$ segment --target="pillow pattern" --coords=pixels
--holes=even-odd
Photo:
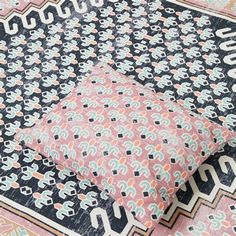
[[[168,100],[162,96],[158,95],[129,78],[115,71],[107,65],[100,64],[94,67],[90,76],[82,81],[77,88],[72,91],[70,95],[63,100],[49,113],[32,128],[21,130],[17,133],[16,138],[44,155],[52,158],[57,162],[89,178],[102,189],[109,193],[121,204],[131,211],[135,216],[149,227],[156,223],[163,214],[165,209],[170,203],[175,193],[188,178],[207,157],[221,148],[235,134],[225,128],[218,125],[185,109],[176,103]]]

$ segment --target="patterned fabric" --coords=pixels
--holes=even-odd
[[[58,0],[56,5],[51,0],[39,8],[30,8],[22,14],[12,14],[4,20],[0,20],[1,61],[0,68],[0,138],[0,201],[11,205],[30,216],[32,222],[36,222],[46,229],[50,228],[65,233],[86,235],[85,230],[99,236],[104,234],[119,235],[151,235],[152,231],[139,224],[123,210],[117,211],[112,198],[100,199],[100,192],[95,188],[85,188],[84,195],[91,190],[97,192],[98,205],[91,206],[86,210],[81,208],[77,195],[67,195],[66,200],[60,197],[57,183],[77,182],[77,176],[64,175],[64,170],[59,167],[45,161],[43,156],[32,155],[28,148],[19,151],[21,147],[12,141],[17,128],[31,127],[44,112],[70,92],[77,80],[75,74],[83,76],[93,65],[94,61],[104,60],[110,63],[116,69],[159,93],[163,93],[186,107],[228,127],[236,128],[236,97],[235,62],[233,62],[234,46],[229,44],[236,38],[236,26],[232,21],[223,19],[218,15],[207,14],[175,1],[140,1],[101,1],[76,1]],[[236,155],[235,142],[230,142],[221,152],[210,157],[177,193],[173,203],[164,214],[161,224],[165,226],[158,229],[161,235],[174,235],[177,227],[180,233],[193,221],[202,221],[199,212],[204,204],[214,209],[224,196],[235,199],[236,182]],[[68,201],[73,202],[74,215],[66,215],[61,221],[57,216],[56,203],[63,203]],[[41,193],[46,190],[51,191],[53,204],[44,205],[39,209],[35,203],[36,199],[32,196],[36,192]],[[171,65],[168,56],[181,52],[186,63],[181,66]],[[205,69],[193,75],[187,65],[200,60]],[[149,49],[162,46],[166,56],[158,59]],[[210,65],[206,58],[213,53],[217,54],[220,61],[218,65]],[[200,48],[200,57],[194,54],[192,59],[188,57],[187,50],[195,46]],[[195,31],[184,34],[181,27],[192,24]],[[155,72],[155,64],[163,61],[168,66]],[[233,215],[229,205],[220,204],[221,210]],[[176,26],[179,36],[172,40],[168,37]],[[236,231],[234,220],[227,233],[232,236]],[[155,21],[150,18],[152,13],[163,14]],[[173,16],[177,20],[177,26],[168,25]],[[184,217],[184,227],[177,221],[180,215]],[[82,191],[79,184],[75,184],[76,192]],[[195,40],[188,45],[188,39],[194,35]],[[164,31],[156,31],[155,26],[160,26]],[[183,67],[176,75],[170,73]],[[142,19],[144,24],[137,23],[136,19]],[[50,182],[48,171],[55,182]],[[34,59],[37,53],[41,62]],[[30,175],[28,180],[23,179],[26,174]],[[25,186],[32,190],[23,192]],[[160,41],[154,40],[157,33]],[[204,18],[207,25],[201,25]],[[181,47],[176,47],[176,39]],[[183,235],[195,235],[189,232]],[[77,7],[82,2],[87,4]],[[215,234],[220,234],[224,227]],[[41,185],[43,177],[45,185]],[[42,200],[47,199],[44,194]],[[210,229],[207,223],[206,230]]]
[[[158,231],[160,236],[164,235],[173,236],[210,236],[214,235],[219,236],[232,236],[236,234],[236,205],[234,200],[225,196],[223,196],[220,201],[215,207],[215,209],[211,207],[207,206],[203,204],[198,211],[193,219],[189,219],[182,215],[179,215],[172,229],[169,229],[160,225],[159,224]]]
[[[225,145],[228,140],[236,135],[236,133],[230,132],[226,129],[182,108],[177,104],[167,100],[162,96],[156,96],[153,92],[111,69],[105,65],[97,65],[92,70],[92,74],[81,83],[67,98],[62,101],[33,128],[23,130],[16,135],[17,141],[23,141],[27,145],[46,156],[51,157],[55,161],[87,177],[110,194],[120,203],[128,209],[149,228],[153,226],[150,220],[157,223],[172,199],[173,195],[205,159]],[[85,197],[81,195],[78,199]]]

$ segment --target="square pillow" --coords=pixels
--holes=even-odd
[[[23,142],[30,147],[61,164],[89,178],[102,189],[111,195],[121,204],[129,210],[142,222],[149,227],[156,224],[173,198],[175,193],[186,181],[206,158],[220,149],[229,140],[236,134],[227,129],[185,109],[179,105],[155,93],[127,77],[115,71],[107,65],[99,64],[93,68],[91,75],[83,80],[76,88],[49,113],[32,128],[21,130],[16,134],[16,139]]]

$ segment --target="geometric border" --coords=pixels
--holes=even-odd
[[[187,6],[190,6],[194,7],[195,10],[200,10],[200,9],[204,11],[204,13],[210,14],[211,13],[218,16],[222,16],[220,17],[234,22],[235,19],[236,21],[236,16],[229,13],[227,13],[223,12],[225,11],[215,10],[211,8],[207,8],[207,10],[207,11],[203,9],[206,9],[204,6],[196,3],[185,1],[187,0],[166,0],[175,3],[181,3]],[[23,14],[30,8],[33,7],[38,9],[42,8],[42,6],[48,2],[55,3],[57,4],[60,0],[44,0],[40,5],[35,3],[30,2],[23,10],[19,10],[15,8],[11,9],[6,15],[0,15],[0,19],[7,19],[10,15],[14,13]]]
[[[81,236],[80,234],[73,231],[45,217],[38,213],[11,200],[1,195],[0,196],[0,207],[11,212],[40,227],[46,231],[55,235],[56,236],[62,236],[66,235],[75,236]],[[133,224],[129,230],[129,232],[125,232],[125,236],[151,236],[154,229],[148,229],[140,222],[139,222],[132,217],[133,219]],[[129,223],[130,222],[132,222],[130,217],[127,215]],[[143,229],[139,228],[137,225],[142,226]],[[134,224],[135,220],[137,223],[135,226]],[[147,229],[145,231],[144,228],[145,228]],[[124,234],[121,234],[121,236],[124,235]]]
[[[181,6],[186,7],[190,9],[198,11],[208,15],[210,15],[224,19],[230,21],[234,23],[236,23],[236,18],[228,15],[224,15],[222,14],[218,11],[212,11],[214,10],[210,11],[207,7],[207,9],[205,8],[201,8],[201,6],[192,4],[188,2],[186,2],[183,0],[167,0],[165,1],[170,2]]]
[[[226,13],[225,11],[221,10],[214,10],[213,8],[209,8],[208,6],[207,11],[209,11],[217,14],[221,14],[222,16],[229,17],[233,19],[236,19],[236,16],[230,13]],[[186,0],[177,0],[179,1],[192,6],[203,9],[205,9],[207,8],[203,5],[198,4],[196,3],[190,2],[186,2]]]
[[[127,236],[152,236],[153,231],[154,231],[154,229],[150,229],[146,232],[144,232],[144,231],[140,229],[135,226],[135,227],[132,228],[132,229]],[[153,235],[153,236],[157,236],[155,235]]]
[[[236,189],[235,192],[233,194],[221,189],[219,189],[212,203],[206,200],[199,197],[194,206],[194,207],[193,211],[189,212],[178,207],[172,216],[170,221],[167,221],[163,219],[161,219],[160,224],[171,229],[173,227],[177,220],[180,215],[193,219],[202,205],[204,205],[212,209],[215,209],[223,197],[229,198],[233,200],[236,200]]]
[[[66,234],[72,236],[81,236],[81,235],[53,221],[30,209],[11,200],[1,195],[0,196],[0,206],[5,207],[9,207],[14,210],[17,211],[17,214],[28,220],[31,220],[34,224],[39,225],[43,224],[45,230],[51,231],[52,233],[56,232],[55,236],[63,236]],[[47,224],[45,223],[46,221],[47,223]]]
[[[49,233],[51,233],[55,235],[56,236],[63,236],[64,234],[53,228],[48,225],[47,225],[43,222],[39,221],[41,220],[36,219],[29,215],[7,204],[2,202],[0,202],[0,208],[2,208],[18,216],[19,216],[24,219],[38,226],[43,229]]]
[[[174,223],[177,219],[177,216],[180,214],[187,217],[192,218],[194,217],[199,209],[201,204],[202,204],[214,209],[215,208],[217,203],[220,201],[224,194],[224,196],[234,199],[235,197],[236,199],[236,193],[233,194],[233,195],[223,190],[219,190],[212,203],[200,198],[198,198],[194,206],[194,210],[193,211],[189,213],[184,210],[180,208],[177,208],[177,209],[173,215],[171,220],[172,221],[168,222],[164,220],[161,221],[162,224],[168,227],[172,227]],[[184,5],[189,7],[190,3],[186,3],[181,4],[178,2],[174,0],[167,0],[167,1],[176,3],[176,4],[180,5]],[[225,17],[221,16],[221,18],[226,18],[231,21],[236,22],[234,19],[228,18],[226,15]],[[34,6],[34,4],[30,4],[25,11],[26,11],[31,7],[29,6]],[[203,12],[209,14],[209,9],[207,9],[207,12],[203,10],[202,11]],[[200,11],[201,11],[198,7],[196,8],[192,8]],[[47,1],[49,2],[53,1],[51,0]],[[0,201],[0,206],[2,205]],[[173,224],[170,223],[173,221]],[[147,234],[145,235],[149,235],[151,234]],[[181,1],[182,3],[182,0],[178,0]],[[46,2],[42,3],[45,4]],[[62,233],[58,234],[61,235],[61,234]],[[58,1],[60,0],[56,0]]]
[[[47,2],[56,3],[57,3],[61,0],[44,0],[42,3],[38,4],[30,2],[23,10],[19,10],[15,8],[11,9],[6,15],[1,15],[0,13],[0,19],[4,19],[2,20],[9,18],[7,17],[11,17],[9,16],[14,13],[23,14],[30,8],[33,7],[38,9],[42,8]]]
[[[40,215],[40,217],[35,218],[25,212],[21,211],[18,209],[13,207],[11,201],[12,200],[6,199],[8,203],[7,203],[0,201],[0,207],[1,207],[6,210],[15,214],[40,227],[46,231],[55,235],[56,236],[64,236],[65,233],[71,236],[79,236],[79,234],[69,230],[68,229],[58,225],[57,223],[53,222],[54,223],[49,225],[44,222],[52,222],[52,221]],[[193,211],[189,213],[180,208],[177,209],[171,218],[171,221],[168,222],[162,219],[160,222],[162,225],[171,229],[178,219],[180,215],[193,219],[202,205],[204,205],[212,209],[215,209],[220,201],[224,197],[235,200],[236,198],[236,191],[232,194],[227,192],[223,190],[219,190],[212,203],[209,202],[203,199],[199,198],[194,207]],[[131,229],[131,230],[128,235],[132,236],[134,235],[147,236],[151,236],[153,232],[153,229],[149,229],[146,233],[142,230],[135,226]],[[36,211],[33,215],[37,215]],[[0,196],[1,199],[4,196]],[[15,201],[13,205],[16,205]],[[29,208],[28,211],[32,211]],[[60,227],[61,231],[58,230]],[[56,227],[51,227],[54,226]]]
[[[37,11],[42,22],[46,24],[50,24],[54,19],[54,16],[50,11],[46,16],[43,11],[45,10],[48,5],[52,6],[56,9],[58,16],[64,18],[64,19],[69,17],[72,13],[70,9],[71,8],[66,7],[63,12],[61,6],[65,0],[57,0],[57,3],[51,1],[54,1],[52,0],[47,0],[49,1],[45,1],[43,6],[40,10],[35,4],[30,4],[30,6],[26,8],[28,9],[22,14],[17,13],[19,12],[14,11],[5,19],[0,18],[0,22],[2,22],[4,26],[6,33],[9,34],[13,35],[17,33],[18,31],[18,27],[17,23],[13,23],[10,27],[9,23],[11,19],[15,16],[20,17],[24,28],[28,29],[32,29],[36,27],[36,22],[34,18],[28,19],[27,18],[28,14],[33,10]],[[236,23],[236,19],[235,19],[208,11],[206,11],[198,7],[195,7],[188,3],[183,3],[182,0],[166,0],[166,1],[198,11],[211,15],[225,19],[234,23]],[[80,8],[77,1],[78,0],[70,0],[71,2],[74,6],[74,10],[81,14],[85,13],[87,10],[87,6],[86,1],[82,2]],[[104,0],[99,0],[97,3],[97,0],[86,0],[91,3],[91,5],[96,7],[100,7],[104,4]],[[113,3],[119,1],[117,0],[107,0]],[[30,20],[30,22],[27,21]]]
[[[22,24],[25,29],[32,29],[36,27],[37,26],[37,22],[34,17],[29,17],[31,18],[27,19],[28,15],[33,11],[36,11],[39,15],[40,21],[45,24],[50,24],[53,22],[55,13],[49,12],[45,14],[44,11],[47,7],[52,6],[56,11],[56,15],[60,17],[65,19],[69,17],[70,17],[74,11],[80,13],[78,14],[82,14],[86,13],[88,8],[87,5],[90,1],[91,6],[96,7],[98,8],[103,6],[104,4],[104,0],[89,0],[80,2],[80,6],[77,0],[70,0],[70,1],[73,6],[73,12],[72,11],[69,7],[64,7],[66,8],[62,9],[62,4],[67,0],[57,0],[57,3],[50,0],[43,3],[45,4],[40,9],[35,6],[33,6],[29,7],[23,14],[16,13],[18,12],[13,12],[10,16],[5,19],[0,19],[0,23],[2,23],[5,31],[8,34],[13,35],[17,33],[19,29],[18,22],[14,22],[11,26],[10,22],[15,16],[20,18]],[[116,2],[119,0],[108,0],[108,1],[112,2]]]
[[[57,230],[44,223],[37,219],[32,217],[25,213],[20,211],[19,210],[14,208],[7,204],[2,202],[0,202],[0,207],[18,216],[19,216],[24,219],[38,226],[43,229],[47,232],[52,234],[56,236],[64,236],[64,233],[60,232]]]
[[[26,220],[38,226],[48,232],[56,236],[64,236],[65,234],[61,231],[60,231],[45,223],[47,221],[41,221],[40,219],[32,217],[32,216],[13,207],[6,203],[0,201],[0,209],[1,207],[4,209]],[[147,229],[147,231],[146,232],[136,226],[133,226],[131,230],[129,232],[127,236],[151,236],[153,232],[154,229]],[[72,233],[67,230],[67,232],[65,232],[71,236],[74,235],[80,235],[73,232]]]

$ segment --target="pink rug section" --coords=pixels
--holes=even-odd
[[[0,235],[18,235],[37,236],[52,236],[55,234],[52,234],[31,222],[22,217],[15,214],[5,209],[1,208],[0,209]]]
[[[193,220],[187,217],[180,214],[172,229],[169,229],[159,224],[156,228],[156,232],[158,232],[157,236],[164,236],[162,235],[171,236],[214,236],[223,235],[227,236],[231,236],[236,234],[236,209],[235,200],[229,198],[224,196],[217,205],[218,206],[214,209],[204,205],[201,205],[196,214]]]
[[[39,5],[46,0],[17,0],[13,1],[5,0],[1,0],[0,3],[0,16],[6,16],[12,9],[16,9],[20,11],[22,11],[31,3],[35,3],[33,4]]]
[[[196,6],[198,6],[206,8],[210,10],[212,10],[218,12],[222,14],[227,15],[230,17],[236,18],[236,1],[234,0],[180,0],[183,2],[190,3]]]

